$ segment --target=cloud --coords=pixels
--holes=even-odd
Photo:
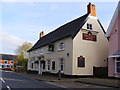
[[[15,36],[11,35],[10,33],[4,32],[0,32],[0,44],[1,42],[0,48],[1,46],[0,52],[3,53],[10,53],[14,54],[14,50],[23,43],[27,41],[25,40],[24,40]]]

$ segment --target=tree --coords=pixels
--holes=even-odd
[[[21,66],[22,67],[17,69],[20,71],[26,71],[27,69],[27,63],[28,59],[26,58],[28,53],[27,52],[32,46],[32,44],[27,42],[23,43],[20,47],[19,45],[15,51],[16,55],[17,53],[17,58],[15,59],[17,62],[17,66]]]
[[[17,55],[23,55],[25,59],[26,55],[27,57],[27,52],[32,46],[32,44],[28,42],[23,43],[20,47],[19,45],[15,51]]]

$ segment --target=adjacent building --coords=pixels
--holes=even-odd
[[[109,40],[109,52],[108,67],[108,76],[111,77],[120,77],[120,0],[114,14],[109,26],[107,31],[106,36]]]
[[[40,33],[40,38],[36,43],[29,51],[28,70],[38,71],[40,75],[43,72],[56,73],[60,70],[63,74],[68,75],[80,75],[80,76],[84,75],[88,76],[89,75],[93,75],[93,67],[107,67],[108,47],[108,42],[107,38],[104,37],[105,32],[99,20],[96,16],[96,9],[94,4],[89,3],[87,6],[87,13],[84,15],[61,26],[55,30],[46,35],[45,36],[43,32]]]
[[[15,67],[13,66],[17,63],[13,60],[17,57],[14,55],[4,54],[0,54],[0,69],[11,69]]]

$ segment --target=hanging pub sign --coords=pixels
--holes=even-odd
[[[88,40],[93,41],[97,41],[96,35],[92,35],[92,33],[90,32],[86,33],[88,34],[84,33],[83,34],[83,40]]]

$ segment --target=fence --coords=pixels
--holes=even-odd
[[[108,67],[93,67],[93,76],[98,77],[100,77],[105,78],[103,77],[108,77]]]

